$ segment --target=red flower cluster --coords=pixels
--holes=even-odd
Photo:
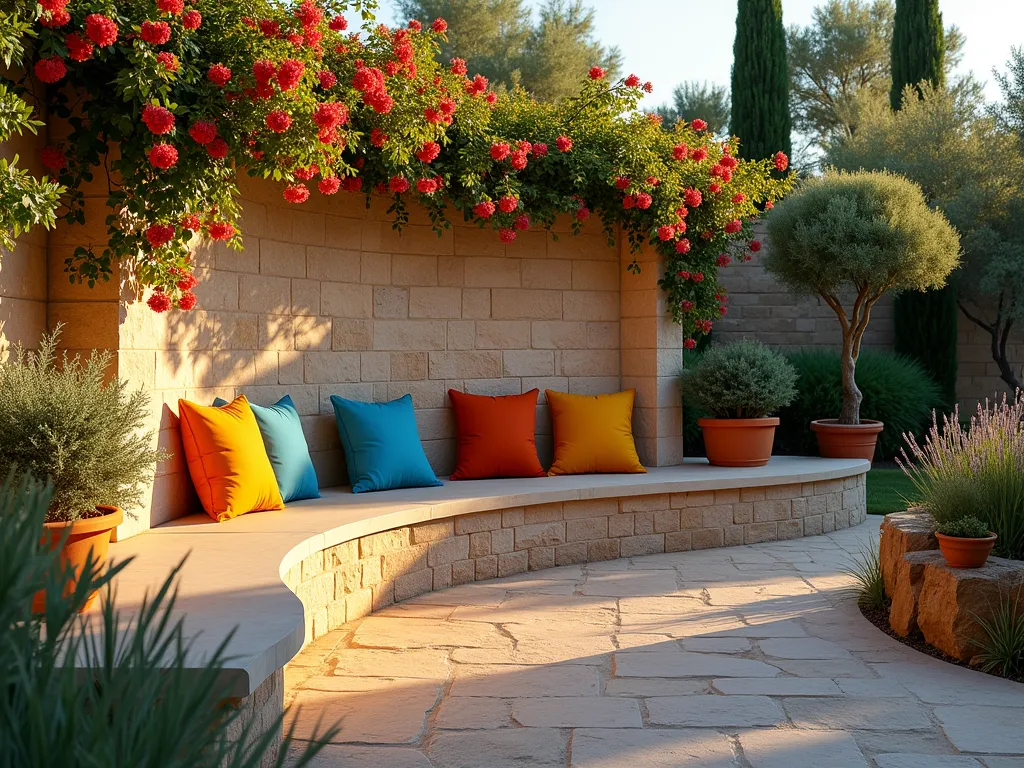
[[[454,58],[450,60],[450,70],[453,74],[461,76],[466,76],[468,72],[466,61],[460,58]]]
[[[175,123],[175,118],[171,111],[161,106],[149,104],[142,109],[141,118],[151,133],[158,135],[169,133],[174,129]]]
[[[282,110],[273,110],[266,116],[265,121],[267,127],[272,131],[276,133],[283,133],[292,125],[292,117],[286,112]]]
[[[182,219],[180,225],[183,230],[187,230],[193,232],[199,231],[201,228],[201,222],[199,216],[195,214],[189,214]]]
[[[738,218],[727,223],[724,228],[724,231],[729,234],[734,234],[739,232],[742,228],[742,223]]]
[[[488,79],[482,75],[478,74],[471,80],[466,80],[464,87],[464,91],[471,96],[477,96],[486,92],[488,85]]]
[[[752,240],[748,245],[749,250],[756,253],[760,251],[762,246],[761,242],[757,240]]]
[[[306,202],[310,195],[310,190],[303,184],[297,183],[286,186],[283,192],[283,196],[286,201],[293,204],[300,204]]]
[[[607,72],[602,68],[598,66],[594,66],[590,68],[588,75],[589,74],[590,79],[594,80],[598,80],[604,78]]]
[[[441,34],[445,33],[448,27],[447,22],[442,18],[438,18],[434,20],[431,26],[432,30],[436,33]]]
[[[492,143],[490,150],[490,155],[493,160],[498,161],[504,160],[509,155],[511,150],[509,144],[502,142]]]
[[[171,298],[161,291],[158,290],[151,295],[147,302],[147,304],[151,310],[158,313],[162,313],[168,311],[172,306]]]
[[[228,83],[232,76],[231,70],[227,67],[221,64],[215,64],[208,69],[207,78],[210,82],[218,86],[222,87]]]
[[[339,15],[331,18],[327,27],[333,31],[345,31],[348,27],[348,23],[344,16]]]
[[[169,41],[171,36],[171,28],[166,22],[158,21],[159,22],[143,21],[141,27],[141,38],[146,42],[153,45],[161,45]]]
[[[396,175],[389,178],[388,189],[393,193],[402,194],[409,190],[410,186],[410,182],[403,175]]]
[[[184,9],[184,0],[157,0],[156,5],[161,12],[167,13],[173,15],[180,15]]]
[[[707,124],[703,119],[697,118],[691,122],[691,126],[694,130],[699,132],[707,129]]]
[[[328,70],[322,70],[317,73],[319,84],[322,89],[327,90],[337,84],[337,78],[335,74]]]
[[[166,170],[175,166],[178,160],[178,151],[173,145],[164,143],[157,143],[150,149],[148,157],[149,161],[153,167],[163,170]]]
[[[157,60],[168,72],[177,72],[180,64],[178,57],[172,53],[168,52],[161,52],[157,54]]]
[[[202,21],[202,17],[199,11],[195,10],[188,10],[182,17],[182,24],[185,29],[190,30],[197,30],[201,25]]]
[[[330,175],[322,178],[317,185],[321,194],[326,195],[332,195],[338,192],[341,185],[341,181],[336,175]]]
[[[332,102],[330,103],[320,103],[314,110],[312,117],[314,123],[322,130],[329,131],[345,124],[349,118],[348,108],[344,103]]]
[[[216,137],[205,145],[206,152],[212,159],[223,159],[228,156],[229,148],[227,143],[223,138]]]
[[[299,84],[304,71],[304,64],[300,61],[290,59],[286,59],[281,64],[277,71],[276,77],[281,90],[285,92],[292,90]]]
[[[682,238],[676,242],[675,247],[676,252],[682,254],[688,253],[691,249],[691,245],[690,241],[686,238]]]
[[[235,228],[231,223],[219,221],[211,223],[208,227],[208,233],[213,240],[221,241],[230,239],[235,233]]]
[[[63,60],[58,56],[53,56],[48,58],[41,59],[35,63],[34,70],[35,74],[40,81],[44,83],[55,83],[63,79],[67,72],[66,66]]]
[[[65,44],[68,49],[68,54],[71,59],[79,62],[89,60],[93,55],[94,47],[92,42],[83,38],[78,32],[68,34],[65,38]]]
[[[506,213],[511,213],[519,208],[519,201],[517,198],[510,196],[503,196],[499,201],[498,207],[501,212]]]
[[[56,147],[50,146],[45,146],[41,153],[41,161],[46,168],[56,172],[62,170],[67,164],[66,156],[63,151]]]
[[[481,201],[474,206],[473,212],[478,218],[488,219],[495,213],[495,206],[493,202],[487,201]]]
[[[563,153],[571,151],[573,144],[572,140],[568,136],[560,135],[556,140],[556,147]]]
[[[429,141],[428,140],[416,154],[417,157],[421,162],[430,163],[439,156],[441,147],[437,142]]]
[[[172,225],[153,224],[147,228],[145,235],[147,240],[153,248],[157,248],[171,241],[175,235],[175,227]]]
[[[178,299],[178,308],[185,311],[191,311],[197,304],[197,298],[195,294],[191,292],[185,292]]]
[[[702,204],[703,198],[700,190],[691,187],[686,190],[684,194],[684,199],[685,205],[689,208],[697,208]]]
[[[417,191],[423,194],[433,194],[439,191],[442,187],[442,179],[438,176],[431,178],[423,178],[418,180],[416,185]]]
[[[112,45],[117,39],[119,31],[117,24],[110,18],[102,14],[89,14],[84,18],[86,35],[91,40],[99,47],[106,47]]]
[[[393,107],[394,103],[386,90],[384,74],[380,69],[363,66],[357,69],[353,79],[353,87],[363,93],[363,102],[374,109],[377,113],[385,114],[389,113]]]
[[[215,123],[208,121],[196,121],[189,127],[188,132],[191,137],[200,145],[205,145],[210,143],[216,138],[217,132]]]
[[[636,74],[631,74],[623,80],[625,86],[632,88],[637,87],[641,84],[640,78]]]
[[[662,241],[668,241],[674,239],[675,235],[675,227],[668,225],[663,225],[658,228],[657,232],[658,238]]]

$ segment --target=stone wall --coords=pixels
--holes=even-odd
[[[543,459],[551,457],[551,426],[543,396],[544,388],[587,394],[616,392],[624,385],[620,351],[620,280],[640,280],[624,273],[617,242],[610,245],[594,224],[575,237],[560,225],[555,235],[541,231],[522,232],[513,244],[503,245],[493,231],[457,224],[438,238],[418,211],[400,236],[392,228],[384,200],[366,209],[363,197],[341,194],[330,200],[316,196],[300,208],[279,203],[279,189],[267,183],[248,183],[243,191],[245,249],[237,252],[219,244],[197,250],[199,310],[157,316],[141,303],[122,303],[118,342],[121,375],[146,386],[154,396],[161,445],[176,456],[162,468],[150,520],[153,524],[194,509],[176,419],[178,397],[205,403],[243,393],[256,403],[268,403],[289,392],[298,409],[322,486],[344,484],[346,476],[329,395],[379,402],[412,393],[424,450],[438,474],[450,473],[455,461],[455,425],[446,393],[449,388],[480,394],[517,394],[536,387],[542,391],[537,414],[538,447]],[[635,360],[632,386],[643,386],[644,360]],[[674,401],[681,425],[681,405]]]
[[[300,597],[306,613],[306,642],[382,607],[433,590],[540,569],[601,560],[765,542],[820,534],[862,523],[866,518],[864,474],[844,479],[740,489],[587,500],[519,507],[446,518],[374,534],[340,544],[310,556],[284,573],[284,583]]]
[[[284,711],[284,669],[277,669],[247,697],[227,700],[223,703],[226,707],[240,711],[228,731],[227,737],[230,742],[237,742],[247,737],[247,743],[253,744],[273,729],[275,734],[260,763],[261,768],[270,768],[276,764],[276,757],[282,743],[282,726],[279,721]]]

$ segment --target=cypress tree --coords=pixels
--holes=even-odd
[[[937,381],[950,408],[956,403],[958,311],[954,287],[948,286],[939,290],[924,292],[908,292],[897,296],[894,301],[894,351],[919,361]],[[892,86],[890,99],[893,110],[901,109],[903,89],[908,85],[917,86],[924,80],[936,87],[944,86],[944,65],[945,47],[944,32],[938,0],[897,0],[891,52]]]
[[[942,87],[945,81],[944,70],[945,44],[943,24],[938,0],[897,0],[891,47],[891,61],[892,83],[890,97],[891,108],[895,111],[901,108],[903,90],[908,85],[918,86],[922,81],[927,81],[935,87]]]
[[[791,151],[791,121],[789,105],[789,77],[781,0],[739,0],[732,74],[732,106],[730,132],[740,138],[740,154],[747,159],[761,159],[769,157],[781,150],[788,155]]]

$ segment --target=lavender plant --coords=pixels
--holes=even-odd
[[[1024,392],[1019,392],[1012,402],[1004,395],[1001,402],[979,404],[977,412],[966,425],[961,423],[958,410],[943,418],[941,427],[936,417],[922,447],[912,435],[905,435],[907,447],[896,461],[913,482],[925,507],[940,526],[971,516],[989,522],[989,528],[999,536],[994,551],[998,556],[1024,560]]]

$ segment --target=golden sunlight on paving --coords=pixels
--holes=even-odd
[[[286,668],[287,701],[302,708],[291,712],[298,739],[308,738],[319,721],[339,723],[339,732],[315,761],[316,768],[676,768],[683,766],[746,768],[871,768],[1007,768],[1024,764],[1024,686],[923,657],[879,632],[861,616],[847,589],[853,581],[844,572],[850,557],[877,537],[877,522],[815,538],[699,552],[665,554],[546,570],[432,593],[388,607],[316,640]]]

